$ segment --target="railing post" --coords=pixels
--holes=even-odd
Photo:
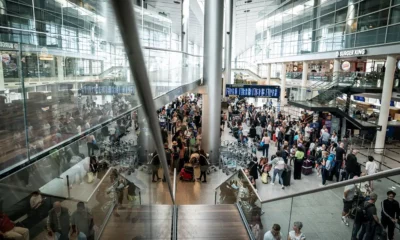
[[[66,176],[67,182],[67,186],[68,198],[70,198],[70,188],[69,175]]]

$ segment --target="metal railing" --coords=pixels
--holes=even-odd
[[[379,179],[386,178],[400,174],[400,168],[395,168],[397,169],[393,169],[381,172],[376,173],[376,174],[364,176],[358,178],[331,184],[327,186],[325,186],[315,189],[308,190],[298,193],[291,194],[266,200],[261,202],[262,204],[265,203],[272,202],[284,199],[292,198],[310,194],[320,192],[350,185]]]

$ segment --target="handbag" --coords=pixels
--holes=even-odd
[[[260,143],[261,148],[262,147],[266,144],[262,141]]]
[[[94,176],[93,172],[88,172],[87,175],[88,179],[88,183],[92,183],[94,180]]]

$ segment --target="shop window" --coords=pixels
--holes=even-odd
[[[385,40],[386,28],[382,28],[374,30],[362,32],[357,34],[355,46],[357,47],[371,45],[379,44],[384,43]]]
[[[389,22],[389,24],[395,24],[400,22],[400,6],[396,7],[393,7],[391,10]]]
[[[373,12],[378,11],[381,9],[382,9],[386,8],[390,6],[390,1],[392,0],[367,0],[360,2],[359,13],[360,16]]]
[[[364,31],[375,28],[381,27],[387,25],[388,15],[389,10],[385,10],[375,13],[359,18],[358,23],[358,31]]]
[[[387,43],[395,42],[399,42],[400,40],[400,25],[394,25],[396,26],[392,26],[388,27],[387,36]]]

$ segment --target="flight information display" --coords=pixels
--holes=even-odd
[[[262,85],[241,85],[227,84],[226,87],[226,91],[225,96],[230,96],[249,97],[260,98],[279,98],[280,96],[280,87],[278,86]]]

